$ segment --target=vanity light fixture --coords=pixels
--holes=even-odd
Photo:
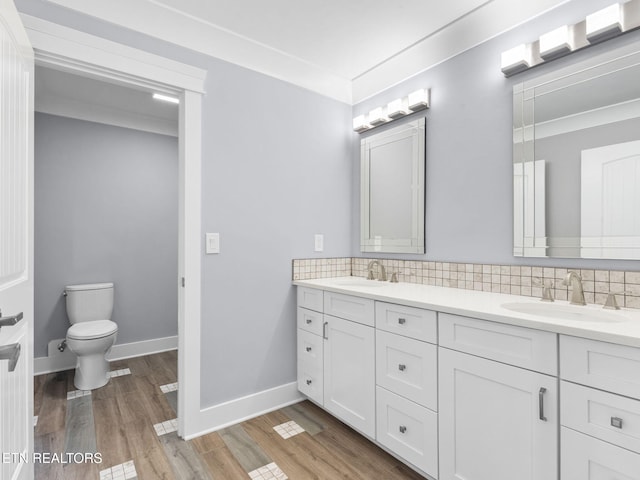
[[[179,104],[180,102],[179,98],[174,97],[158,93],[153,93],[153,98],[157,100],[163,101],[176,104]]]
[[[521,44],[513,48],[502,53],[501,62],[501,69],[504,74],[508,76],[525,70],[532,66],[532,60],[531,45],[525,44]]]
[[[594,44],[640,28],[640,0],[630,0],[616,3],[587,16],[584,20],[572,25],[565,25],[543,35],[537,41],[527,44],[522,44],[502,53],[501,69],[505,76],[510,76],[528,69],[546,61],[550,61],[566,54],[580,50]]]
[[[377,107],[371,110],[368,115],[363,114],[359,115],[353,119],[353,130],[359,133],[361,133],[381,125],[410,114],[430,107],[430,89],[420,89],[411,93],[406,97],[396,99],[384,106]]]
[[[418,111],[429,107],[429,89],[420,89],[413,92],[408,95],[408,108],[412,111]]]
[[[541,36],[539,40],[539,51],[540,55],[544,60],[548,60],[559,57],[572,51],[575,47],[575,43],[573,31],[573,26],[564,25],[556,29]]]
[[[586,17],[586,34],[587,40],[591,43],[595,43],[613,37],[623,32],[623,17],[624,13],[622,4],[616,3],[594,13]]]
[[[369,112],[368,120],[369,124],[373,126],[378,126],[391,120],[384,112],[383,107],[377,107]]]
[[[396,119],[411,113],[408,107],[408,98],[399,98],[394,100],[387,105],[387,116],[392,119]]]
[[[367,122],[367,119],[365,115],[359,115],[353,119],[353,128],[356,132],[360,133],[370,129],[373,127]]]

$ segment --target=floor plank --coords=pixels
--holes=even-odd
[[[59,374],[47,374],[45,377],[40,404],[40,408],[36,413],[39,417],[35,432],[37,434],[42,434],[56,432],[65,429],[67,386],[67,376]]]
[[[283,408],[282,411],[287,417],[294,421],[312,436],[324,430],[324,426],[316,415],[313,414],[312,410],[304,407],[304,402]]]
[[[272,462],[271,458],[265,454],[261,447],[250,437],[241,425],[235,425],[219,431],[219,435],[225,443],[227,447],[247,473],[266,465]]]
[[[186,480],[190,479],[211,480],[212,478],[199,456],[190,444],[179,438],[175,432],[159,436],[162,445],[172,467],[176,479],[182,479]]]
[[[90,395],[80,397],[67,400],[67,406],[65,426],[65,442],[64,453],[93,453],[97,452],[96,439],[96,434],[93,412],[92,397]]]
[[[133,458],[126,433],[127,426],[122,422],[122,416],[116,398],[112,397],[96,400],[94,400],[94,415],[96,431],[96,438],[97,450],[101,453],[104,467],[107,468],[127,462]]]

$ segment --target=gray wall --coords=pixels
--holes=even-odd
[[[501,53],[521,43],[534,41],[541,35],[561,25],[579,22],[588,14],[610,5],[610,0],[582,0],[573,1],[472,49],[354,106],[353,117],[420,88],[431,88],[432,106],[427,112],[426,219],[426,255],[385,255],[381,256],[427,260],[478,263],[543,265],[639,270],[639,262],[596,260],[513,258],[512,233],[513,214],[512,199],[512,93],[513,85],[621,44],[639,41],[640,33],[634,32],[554,61],[507,79],[500,72]],[[354,218],[359,218],[360,164],[354,163],[353,201]],[[361,256],[359,245],[359,222],[354,222],[352,230],[352,252]],[[355,140],[352,155],[355,160],[359,154],[359,140]]]
[[[221,232],[221,251],[219,255],[202,256],[202,308],[201,405],[205,407],[294,381],[296,377],[295,324],[295,289],[291,284],[291,258],[351,256],[351,247],[353,159],[351,155],[355,136],[351,130],[351,107],[270,77],[209,57],[37,0],[17,0],[19,11],[205,69],[208,73],[203,103],[202,186],[203,232]],[[314,233],[325,234],[325,250],[321,254],[314,251]]]
[[[62,294],[65,285],[78,283],[115,282],[115,301],[113,319],[119,326],[117,343],[126,343],[177,335],[178,146],[176,138],[50,115],[37,113],[35,119],[35,317],[34,327],[35,357],[46,356],[48,341],[64,337],[69,324]]]

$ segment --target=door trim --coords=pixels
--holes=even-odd
[[[180,96],[179,131],[179,216],[178,277],[175,282],[178,289],[178,374],[180,387],[178,391],[178,433],[183,438],[192,436],[202,430],[200,397],[201,263],[201,183],[202,99],[207,71],[72,29],[27,15],[20,15],[34,49],[36,64],[127,86],[142,87]],[[184,276],[185,288],[181,287]]]

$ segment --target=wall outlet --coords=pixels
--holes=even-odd
[[[324,248],[324,238],[323,234],[315,234],[315,249],[314,247],[315,252],[322,252]]]

